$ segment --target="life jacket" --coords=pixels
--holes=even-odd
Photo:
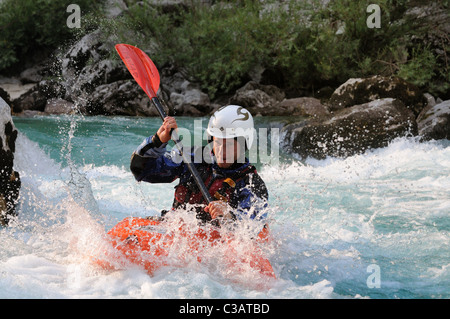
[[[225,176],[219,173],[210,165],[201,165],[198,170],[211,196],[215,199],[225,201],[229,203],[231,207],[235,208],[238,206],[230,200],[236,189],[236,185],[250,173],[256,173],[256,169],[253,165],[249,165],[242,170],[238,170],[233,174],[229,176]],[[175,188],[175,193],[173,205],[173,209],[186,206],[186,204],[198,205],[197,216],[200,220],[210,221],[210,215],[202,210],[206,206],[206,202],[200,190],[192,178],[188,178],[184,180],[180,180],[180,183]]]
[[[253,165],[249,165],[242,170],[239,170],[229,176],[224,176],[216,172],[211,165],[200,165],[197,169],[209,192],[214,199],[226,201],[232,208],[237,208],[238,203],[232,201],[232,196],[235,191],[238,183],[251,173],[257,173],[256,169]],[[180,179],[180,183],[175,188],[175,194],[172,209],[185,208],[187,204],[191,204],[195,211],[197,219],[203,222],[210,222],[219,227],[217,220],[211,221],[211,215],[203,210],[207,203],[192,177],[183,179]],[[256,239],[259,241],[267,241],[269,237],[269,229],[268,224],[265,224]],[[161,216],[165,215],[169,211],[164,211]],[[237,217],[232,214],[233,218]]]

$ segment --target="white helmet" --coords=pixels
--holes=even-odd
[[[253,118],[250,112],[241,106],[235,105],[229,105],[219,108],[211,117],[207,129],[208,138],[214,137],[221,138],[233,138],[241,136],[245,138],[248,150],[251,146],[254,138],[254,123]]]

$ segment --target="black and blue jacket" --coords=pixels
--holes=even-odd
[[[268,193],[264,182],[258,174],[254,166],[250,164],[246,157],[244,163],[235,163],[228,169],[220,168],[216,163],[212,152],[205,151],[204,147],[191,149],[192,160],[211,195],[215,199],[227,201],[232,209],[232,214],[235,219],[241,219],[264,220],[267,215],[266,209],[268,205]],[[179,155],[178,151],[167,152],[166,147],[168,143],[161,143],[155,134],[147,138],[142,143],[135,151],[132,156],[130,168],[136,180],[152,183],[171,183],[178,178],[179,182],[175,189],[173,209],[184,208],[189,204],[197,206],[197,217],[205,221],[211,220],[209,214],[203,211],[206,203],[191,174]],[[202,155],[207,152],[207,156]]]

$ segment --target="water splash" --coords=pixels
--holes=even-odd
[[[73,147],[72,142],[74,138],[77,127],[77,121],[79,120],[76,115],[72,115],[70,122],[70,127],[67,133],[68,135],[67,143],[61,151],[64,155],[67,162],[70,173],[70,178],[67,183],[69,191],[73,201],[77,203],[89,211],[94,215],[99,213],[99,209],[97,203],[93,194],[91,185],[89,181],[84,174],[79,171],[75,163],[72,159],[72,153]]]
[[[344,159],[329,158],[321,161],[288,162],[279,167],[264,166],[259,171],[270,192],[270,228],[274,240],[267,252],[278,279],[265,291],[245,285],[257,280],[250,271],[246,276],[230,278],[220,263],[221,248],[203,251],[206,263],[198,263],[194,257],[187,256],[188,267],[169,267],[161,269],[151,278],[140,267],[130,266],[120,271],[106,272],[91,266],[83,256],[99,253],[96,247],[103,247],[102,233],[126,216],[157,215],[160,209],[170,207],[173,192],[170,184],[137,184],[123,163],[129,161],[127,145],[141,140],[146,132],[156,130],[157,123],[147,119],[110,118],[78,119],[73,130],[71,157],[76,169],[88,180],[100,211],[99,218],[72,198],[67,184],[71,177],[69,166],[52,159],[44,152],[53,147],[60,151],[61,133],[53,132],[52,141],[42,146],[19,136],[16,155],[17,169],[23,177],[23,187],[19,215],[20,226],[0,230],[1,251],[0,256],[0,296],[6,290],[19,297],[176,298],[398,298],[447,298],[450,285],[448,267],[450,226],[447,217],[450,205],[448,191],[450,184],[450,145],[447,141],[422,143],[410,138],[396,140],[387,147]],[[86,130],[87,135],[111,150],[107,161],[92,157],[84,163],[84,156],[77,156],[78,139],[84,132],[79,129],[86,122],[107,125],[120,131],[120,140],[99,126]],[[381,288],[370,289],[367,285],[368,265],[377,264],[381,271]],[[28,124],[16,122],[19,131],[35,134]],[[184,243],[179,241],[179,250],[173,252],[174,259],[183,252]],[[62,135],[68,140],[70,128],[63,128]],[[124,133],[124,127],[134,127],[133,134]],[[37,119],[47,124],[55,119]],[[123,149],[114,153],[114,146]],[[245,245],[236,250],[245,252]]]

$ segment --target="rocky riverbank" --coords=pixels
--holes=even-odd
[[[348,156],[359,153],[371,148],[382,147],[398,136],[420,136],[424,139],[450,139],[450,115],[449,102],[421,90],[416,86],[396,76],[371,76],[364,78],[351,78],[338,87],[324,87],[312,92],[287,92],[273,84],[276,80],[271,81],[267,76],[261,81],[264,70],[254,70],[249,76],[249,81],[227,95],[222,95],[212,99],[202,89],[199,83],[195,83],[185,70],[169,65],[158,66],[161,77],[161,84],[158,95],[167,107],[169,114],[177,116],[207,116],[220,106],[227,104],[239,104],[249,109],[254,116],[289,116],[292,120],[282,129],[283,145],[287,150],[305,157]],[[24,116],[79,113],[90,115],[159,116],[144,92],[134,81],[126,68],[115,52],[113,39],[105,37],[101,30],[93,30],[67,48],[61,49],[50,58],[42,61],[10,78],[0,77],[0,95],[11,107],[13,115]],[[416,19],[423,24],[431,24],[435,21],[442,22],[439,30],[448,30],[448,13],[431,5],[413,7],[406,12],[405,18]],[[423,39],[417,39],[432,45],[436,39],[443,38],[432,32]],[[128,9],[124,3],[116,8],[115,18]],[[147,53],[150,57],[154,51],[149,49]],[[446,53],[438,51],[439,55],[446,57]]]
[[[302,158],[311,157],[322,159],[328,156],[345,157],[361,153],[369,149],[383,147],[398,136],[420,136],[423,140],[436,139],[450,139],[450,100],[442,101],[422,92],[415,86],[397,77],[388,78],[377,76],[361,79],[350,79],[339,87],[326,99],[307,97],[287,98],[283,91],[272,85],[262,85],[252,80],[226,100],[211,102],[205,93],[185,79],[177,72],[170,76],[163,70],[163,88],[159,93],[171,106],[171,112],[180,115],[206,116],[221,104],[234,103],[247,107],[255,116],[289,116],[292,120],[281,129],[282,143],[287,151],[300,155]],[[15,209],[20,187],[20,176],[13,168],[15,141],[17,134],[11,115],[28,116],[39,114],[67,114],[77,112],[85,114],[129,115],[156,116],[147,98],[137,84],[126,75],[122,66],[105,64],[124,78],[90,87],[88,83],[95,83],[81,77],[73,77],[77,80],[70,86],[51,80],[42,80],[12,99],[8,92],[0,89],[0,143],[1,147],[0,204],[0,223],[5,226],[15,215]],[[100,76],[94,71],[90,73],[86,70],[85,76],[93,81]],[[87,91],[80,90],[82,82],[88,87]],[[15,92],[20,92],[21,87],[18,83]],[[103,80],[113,76],[104,74]],[[12,109],[5,101],[12,104]]]
[[[436,139],[450,139],[450,101],[443,101],[421,91],[415,86],[397,77],[387,77],[375,76],[366,78],[350,79],[335,90],[329,98],[302,97],[288,98],[282,90],[273,85],[262,85],[252,80],[236,91],[234,95],[220,101],[210,101],[207,95],[177,72],[173,73],[163,69],[160,96],[169,106],[169,113],[179,116],[208,116],[218,107],[224,104],[237,104],[248,108],[254,116],[290,116],[292,121],[283,127],[281,132],[283,146],[287,151],[295,153],[304,158],[308,156],[323,158],[327,156],[344,157],[360,153],[373,148],[383,147],[398,136],[421,136],[423,140]],[[10,102],[12,106],[13,114],[20,116],[28,116],[36,114],[67,114],[77,112],[92,115],[156,116],[158,115],[141,89],[129,76],[121,64],[106,63],[102,60],[98,63],[104,65],[103,70],[92,65],[81,67],[82,76],[68,78],[77,79],[69,84],[48,80],[41,80],[30,89]],[[65,65],[76,65],[67,56],[77,57],[81,60],[80,52],[88,52],[79,49],[77,54],[66,55]],[[77,70],[68,68],[65,72],[75,72]],[[5,100],[10,99],[9,95],[4,92]]]
[[[450,101],[437,100],[429,94],[424,94],[416,87],[397,77],[386,78],[378,76],[361,79],[351,79],[336,89],[326,104],[329,113],[321,116],[287,125],[282,129],[285,147],[289,150],[300,155],[304,158],[310,156],[321,159],[328,156],[339,157],[345,157],[361,153],[369,149],[387,146],[388,143],[397,137],[408,136],[420,136],[422,140],[437,139],[450,139]]]
[[[7,225],[11,219],[16,215],[16,207],[21,183],[19,173],[13,169],[14,160],[15,144],[18,132],[15,127],[10,114],[10,108],[0,96],[0,225]]]

